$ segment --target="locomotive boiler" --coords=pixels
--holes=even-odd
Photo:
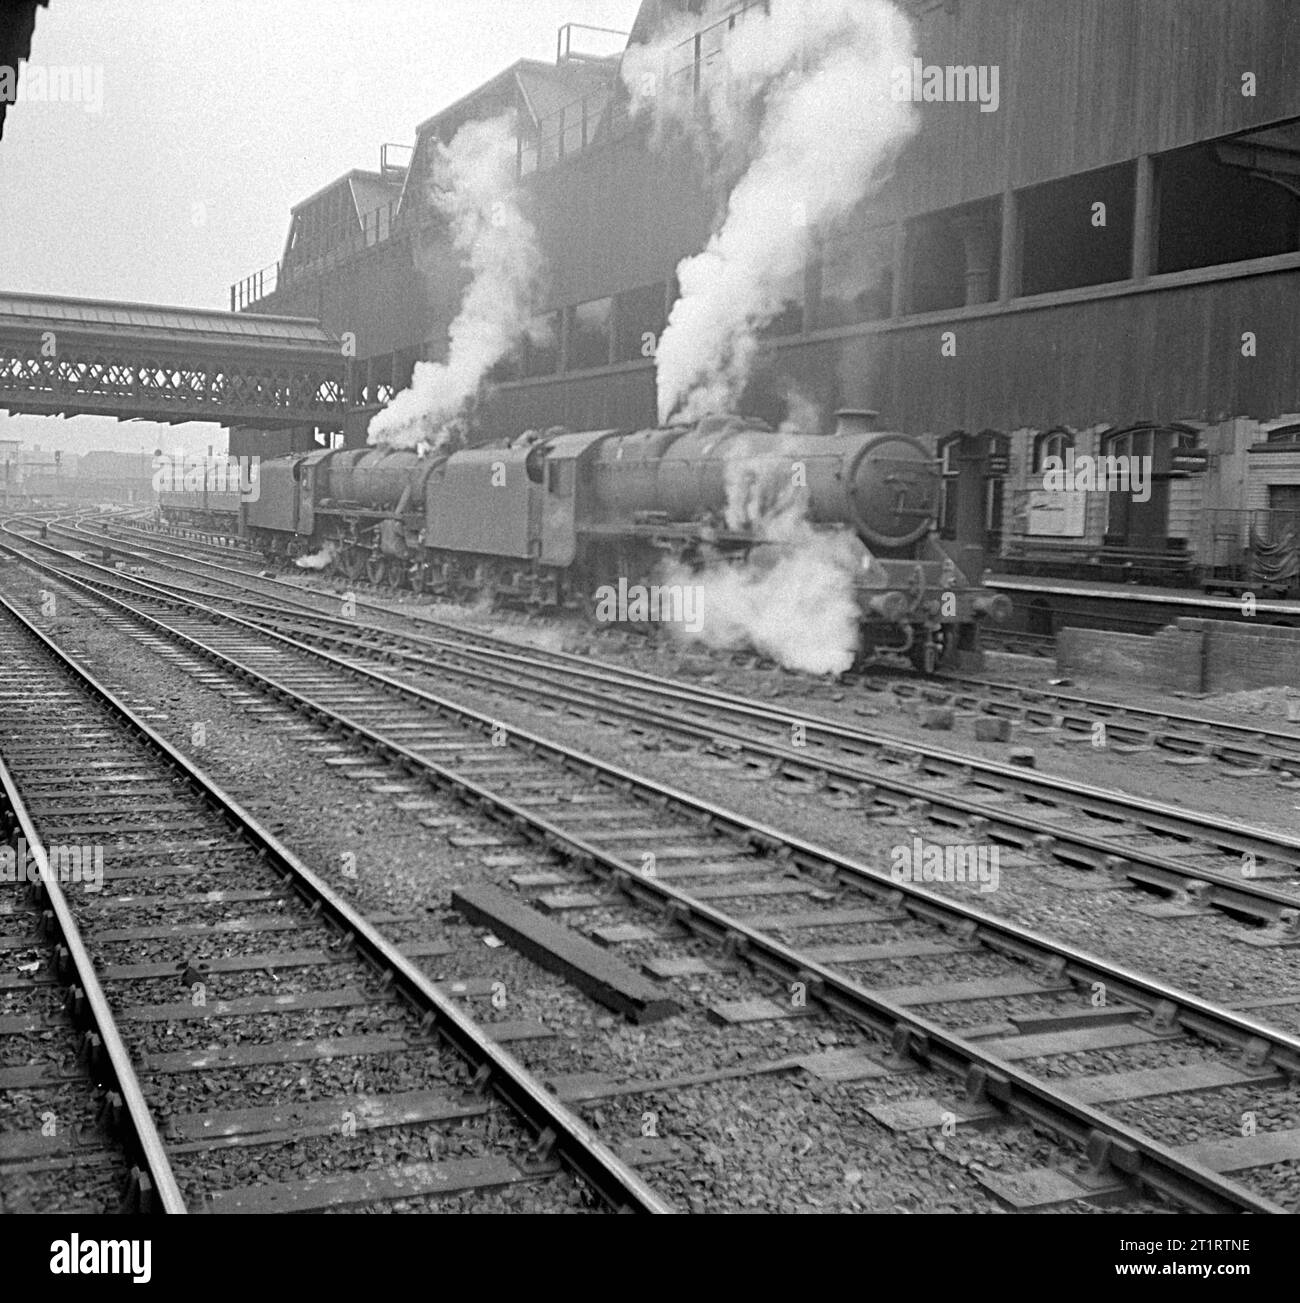
[[[902,652],[926,672],[977,647],[978,623],[1006,615],[1007,601],[963,575],[934,532],[941,479],[926,446],[902,433],[873,431],[867,413],[842,413],[834,434],[793,434],[737,417],[707,418],[697,424],[639,431],[531,432],[510,444],[428,454],[387,448],[315,452],[262,465],[260,497],[242,506],[242,531],[272,556],[331,569],[348,578],[461,598],[478,596],[531,608],[590,608],[606,586],[653,583],[668,562],[676,575],[760,562],[764,554],[801,545],[814,535],[841,534],[854,546],[852,586],[861,615],[861,653]]]

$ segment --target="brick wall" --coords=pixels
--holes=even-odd
[[[1121,680],[1165,691],[1226,692],[1272,686],[1300,686],[1300,628],[1240,622],[1182,618],[1151,636],[1067,627],[1059,632],[1057,659],[1059,669],[1082,677]]]
[[[1088,678],[1117,679],[1167,691],[1200,692],[1204,634],[1198,630],[1187,630],[1170,626],[1151,636],[1078,628],[1064,628],[1058,634],[1057,661],[1059,670]]]
[[[1205,639],[1205,691],[1221,692],[1272,686],[1300,686],[1300,629],[1244,621],[1230,622],[1184,618],[1177,621],[1179,628],[1202,633]]]

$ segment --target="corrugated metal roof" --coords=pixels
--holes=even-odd
[[[318,345],[333,348],[338,342],[313,319],[230,313],[225,311],[0,292],[0,329],[20,323],[34,330],[61,323],[71,327],[141,330],[195,339],[251,341],[292,345]]]

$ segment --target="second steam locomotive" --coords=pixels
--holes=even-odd
[[[239,532],[275,559],[301,559],[349,578],[458,598],[480,596],[532,608],[590,608],[602,586],[653,582],[667,570],[677,575],[706,572],[725,565],[763,566],[764,556],[816,535],[838,534],[852,544],[853,590],[860,613],[860,654],[903,653],[924,673],[977,648],[980,620],[1006,617],[1009,602],[963,575],[934,530],[941,481],[933,457],[920,442],[904,434],[871,430],[869,414],[844,412],[833,435],[798,435],[738,417],[707,418],[696,424],[623,433],[614,431],[528,433],[508,446],[483,446],[442,454],[384,448],[315,451],[261,464],[257,498],[240,504]],[[182,506],[162,495],[163,515],[174,517]]]

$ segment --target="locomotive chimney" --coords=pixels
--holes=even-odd
[[[875,432],[879,411],[867,409],[842,409],[836,412],[837,422],[835,434],[839,436],[855,435]]]

